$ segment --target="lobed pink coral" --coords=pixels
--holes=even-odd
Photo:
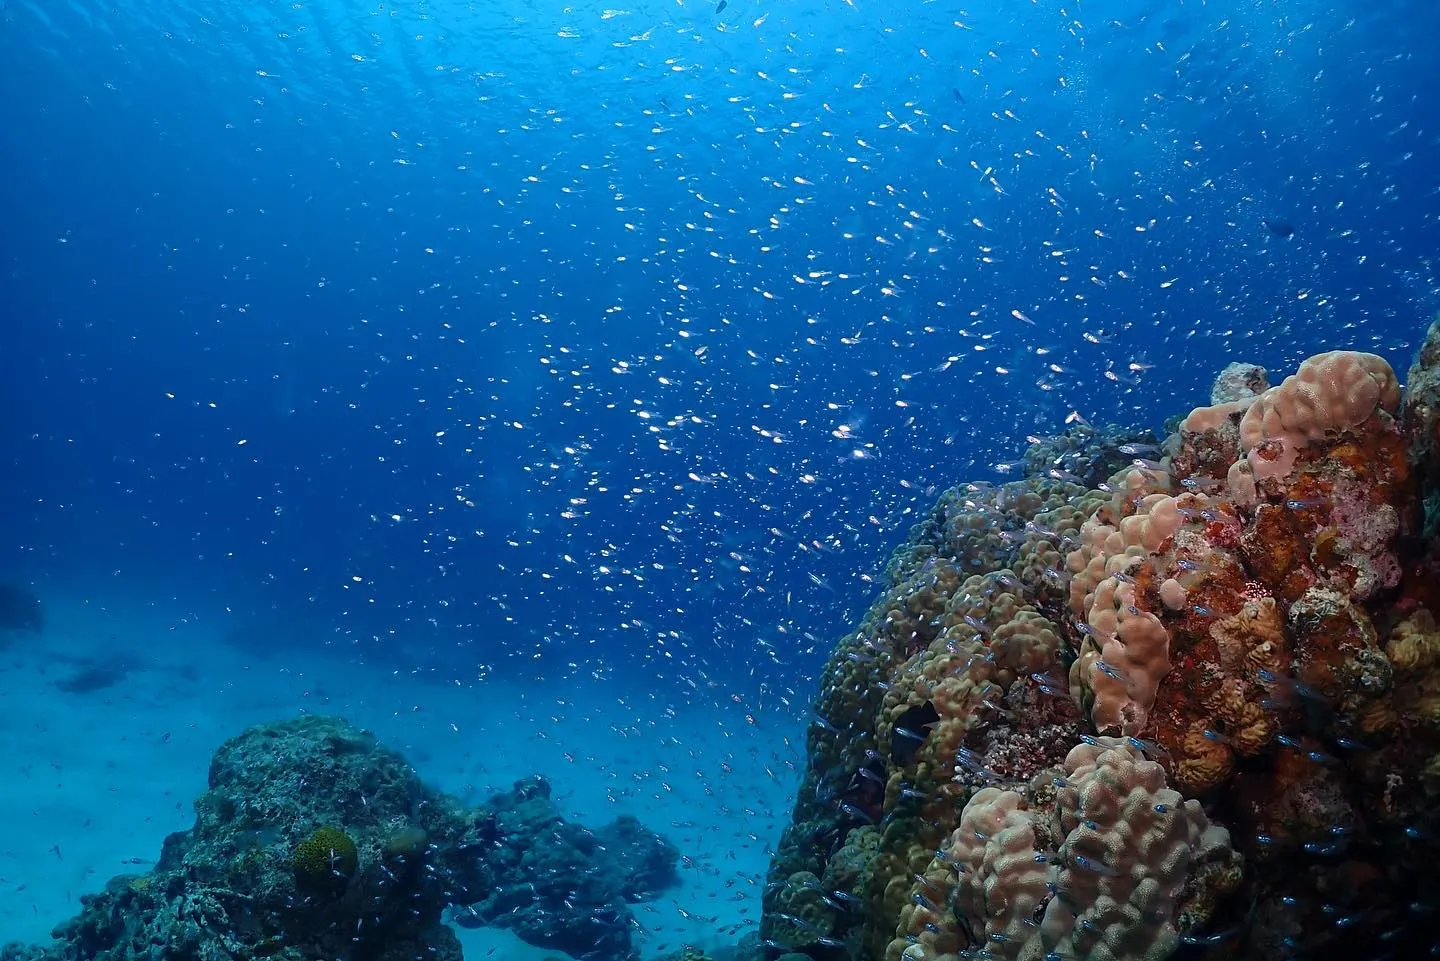
[[[1360,425],[1379,409],[1391,414],[1398,410],[1401,394],[1394,372],[1385,360],[1374,354],[1351,351],[1332,351],[1309,357],[1294,374],[1250,402],[1238,426],[1241,448],[1248,453],[1243,468],[1238,460],[1229,477],[1231,488],[1249,498],[1254,484],[1267,478],[1283,478],[1292,472],[1301,449],[1336,432]]]

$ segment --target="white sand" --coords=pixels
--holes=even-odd
[[[0,822],[8,826],[0,846],[0,940],[47,941],[51,927],[79,911],[79,896],[100,889],[111,875],[147,871],[167,833],[192,826],[192,802],[203,790],[213,749],[249,725],[306,712],[342,715],[405,754],[425,781],[471,800],[482,799],[535,772],[550,779],[563,816],[595,827],[625,813],[669,837],[682,850],[681,883],[634,910],[646,932],[641,948],[647,958],[691,943],[704,948],[733,943],[756,923],[767,858],[791,807],[802,740],[793,720],[762,718],[757,726],[721,692],[711,704],[688,707],[680,694],[620,699],[602,683],[566,682],[563,688],[495,681],[467,688],[343,661],[343,652],[282,655],[265,661],[221,643],[208,620],[144,605],[49,597],[45,634],[12,636],[0,652]],[[558,953],[526,946],[505,931],[461,931],[467,958],[541,959]],[[55,686],[85,663],[118,656],[134,665],[117,685],[89,693],[65,693]]]

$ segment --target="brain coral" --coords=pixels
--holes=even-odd
[[[323,825],[301,839],[295,846],[292,859],[297,884],[303,887],[316,888],[343,886],[354,874],[358,866],[358,853],[355,843],[341,828]]]

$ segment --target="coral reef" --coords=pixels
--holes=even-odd
[[[84,896],[80,915],[56,927],[50,946],[6,945],[0,952],[3,961],[121,961],[140,958],[316,961],[337,958],[367,959],[460,958],[459,943],[444,920],[447,910],[461,923],[502,923],[528,941],[599,959],[636,959],[630,903],[652,895],[673,880],[678,851],[629,817],[592,832],[561,817],[543,780],[533,777],[475,809],[423,785],[402,757],[340,719],[309,716],[251,729],[221,746],[211,762],[208,790],[197,800],[195,827],[168,836],[153,871],[113,878],[100,893]]]
[[[1439,943],[1430,920],[1440,901],[1440,659],[1440,320],[1436,320],[1403,390],[1388,363],[1374,354],[1336,350],[1312,357],[1274,387],[1259,366],[1233,363],[1217,379],[1208,404],[1179,419],[1163,442],[1113,429],[1037,440],[1026,458],[1027,478],[1002,485],[966,484],[946,492],[892,557],[882,595],[829,659],[815,705],[804,784],[770,868],[760,934],[770,959],[794,951],[816,960],[1163,959],[1185,950],[1226,959],[1405,956]]]

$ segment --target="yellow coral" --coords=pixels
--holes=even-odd
[[[1392,709],[1400,716],[1415,720],[1433,731],[1440,730],[1440,626],[1428,610],[1421,608],[1410,617],[1395,626],[1385,647],[1386,655],[1396,671],[1396,688]],[[1440,764],[1440,754],[1435,761]]]
[[[1432,668],[1440,661],[1440,628],[1429,611],[1421,609],[1413,616],[1397,625],[1386,645],[1386,653],[1393,666],[1399,671],[1409,674]]]

